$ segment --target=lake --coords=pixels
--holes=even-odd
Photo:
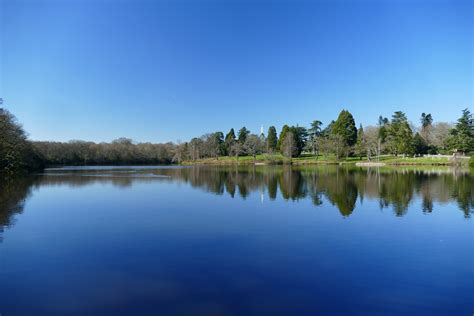
[[[474,176],[469,171],[443,168],[367,168],[328,166],[299,167],[281,166],[197,167],[75,167],[46,169],[43,174],[0,182],[0,312],[2,316],[25,315],[469,315],[474,314]]]

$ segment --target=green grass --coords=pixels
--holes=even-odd
[[[296,165],[317,164],[354,164],[358,162],[368,162],[367,158],[351,157],[339,160],[338,161],[334,155],[320,155],[316,157],[309,154],[304,154],[300,157],[290,159],[283,156],[279,153],[274,154],[263,154],[257,155],[255,159],[251,156],[241,156],[237,159],[233,157],[226,156],[217,158],[205,158],[194,161],[187,161],[183,162],[184,165],[203,164],[223,165],[236,164],[242,164],[242,165],[258,163],[267,164],[292,164]],[[380,161],[372,160],[374,162],[381,162],[390,165],[453,165],[453,162],[446,157],[416,157],[418,158],[408,157],[399,157],[385,155],[380,157]],[[474,164],[472,156],[470,160],[466,159],[460,160],[460,163],[467,166],[469,164]]]

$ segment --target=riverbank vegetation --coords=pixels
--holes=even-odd
[[[313,120],[309,127],[284,125],[278,134],[275,126],[270,126],[266,135],[253,133],[244,126],[236,132],[232,127],[226,135],[220,131],[193,138],[189,142],[165,143],[136,143],[130,139],[120,138],[109,143],[97,143],[77,140],[66,142],[36,141],[28,141],[26,134],[14,116],[5,109],[0,109],[0,172],[9,174],[21,171],[31,171],[39,169],[46,165],[83,165],[180,164],[242,164],[263,163],[272,164],[355,163],[359,161],[382,162],[389,164],[423,164],[440,165],[461,163],[472,164],[472,160],[460,158],[474,153],[474,120],[470,111],[466,108],[455,124],[444,122],[434,122],[431,114],[421,113],[419,126],[410,123],[404,112],[396,111],[390,119],[380,116],[376,125],[357,127],[353,114],[346,110],[341,111],[337,119],[330,122],[323,128],[324,124],[318,120]]]
[[[21,125],[17,121],[14,115],[5,109],[0,108],[0,173],[9,174],[32,171],[40,169],[44,166],[44,161],[41,156],[35,148],[32,143],[27,140],[26,134]]]

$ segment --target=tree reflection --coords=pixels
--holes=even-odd
[[[342,216],[348,217],[356,211],[357,200],[363,206],[368,201],[375,201],[380,209],[391,208],[396,216],[404,216],[409,209],[418,209],[425,213],[435,212],[438,205],[454,202],[466,218],[470,218],[474,208],[474,176],[466,171],[443,169],[424,170],[379,168],[369,169],[354,167],[330,166],[293,167],[289,166],[237,166],[215,167],[197,166],[190,168],[172,168],[125,170],[95,170],[79,171],[51,170],[42,176],[0,181],[0,240],[4,228],[12,225],[15,215],[23,211],[25,201],[34,186],[62,186],[79,187],[94,184],[112,185],[125,190],[137,183],[168,182],[184,182],[195,188],[218,195],[226,194],[233,198],[238,197],[244,199],[255,193],[262,194],[266,193],[271,201],[275,200],[280,196],[283,200],[294,201],[309,199],[316,208],[327,203],[336,207]]]
[[[13,225],[15,214],[19,214],[23,212],[25,201],[31,193],[32,188],[34,187],[35,181],[35,177],[27,177],[25,178],[3,179],[0,180],[0,241],[3,241],[3,233],[4,229]]]

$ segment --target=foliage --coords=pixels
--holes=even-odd
[[[427,154],[428,152],[429,147],[426,142],[424,138],[419,134],[421,133],[416,133],[413,139],[413,143],[414,149],[415,154]]]
[[[462,111],[462,115],[459,119],[455,127],[451,130],[450,135],[447,142],[450,149],[455,152],[461,152],[466,153],[474,151],[474,122],[473,117],[470,111],[467,108]]]
[[[278,138],[277,145],[277,149],[281,151],[282,146],[282,142],[283,142],[286,136],[286,134],[290,132],[290,128],[289,126],[285,124],[282,128],[282,129]]]
[[[359,156],[360,159],[362,159],[362,157],[366,155],[367,149],[366,138],[364,132],[364,130],[362,124],[361,124],[358,130],[357,135],[357,139],[355,149],[356,155]]]
[[[6,109],[0,108],[0,173],[12,174],[24,171],[32,171],[42,168],[43,164],[41,157],[28,140],[26,135],[23,129],[14,116],[8,111]]]
[[[334,127],[335,122],[333,119],[321,132],[321,136],[324,137],[328,137],[332,132],[333,127]]]
[[[294,157],[299,157],[304,148],[305,147],[308,135],[306,128],[298,126],[293,126],[289,127],[288,125],[284,125],[278,141],[280,150],[285,156],[289,158]]]
[[[425,128],[432,125],[433,119],[431,114],[430,113],[428,114],[422,113],[421,116],[421,120],[420,118],[422,128]]]
[[[357,129],[355,125],[355,121],[351,113],[343,109],[340,113],[331,130],[331,134],[340,136],[346,146],[352,146],[356,143],[357,139]]]
[[[397,111],[392,115],[392,119],[388,128],[387,140],[388,142],[389,150],[396,156],[399,154],[407,154],[409,155],[414,153],[413,138],[413,134],[405,113]]]
[[[270,126],[268,130],[267,143],[267,151],[271,153],[275,152],[277,150],[278,140],[276,129],[274,126]]]
[[[248,134],[250,134],[250,132],[246,127],[242,127],[239,131],[238,134],[238,142],[242,145],[244,144]]]
[[[291,128],[290,126],[290,131],[293,135],[295,144],[295,150],[293,154],[293,157],[299,157],[301,154],[306,144],[308,136],[308,133],[306,128],[299,126],[292,126]]]
[[[321,131],[322,131],[321,127],[323,123],[322,122],[318,120],[314,120],[311,124],[311,126],[308,130],[308,133],[310,137],[317,137],[321,135]]]
[[[226,134],[224,142],[224,155],[228,155],[230,151],[230,149],[232,145],[236,140],[236,138],[235,133],[233,128],[231,128],[229,132]]]

